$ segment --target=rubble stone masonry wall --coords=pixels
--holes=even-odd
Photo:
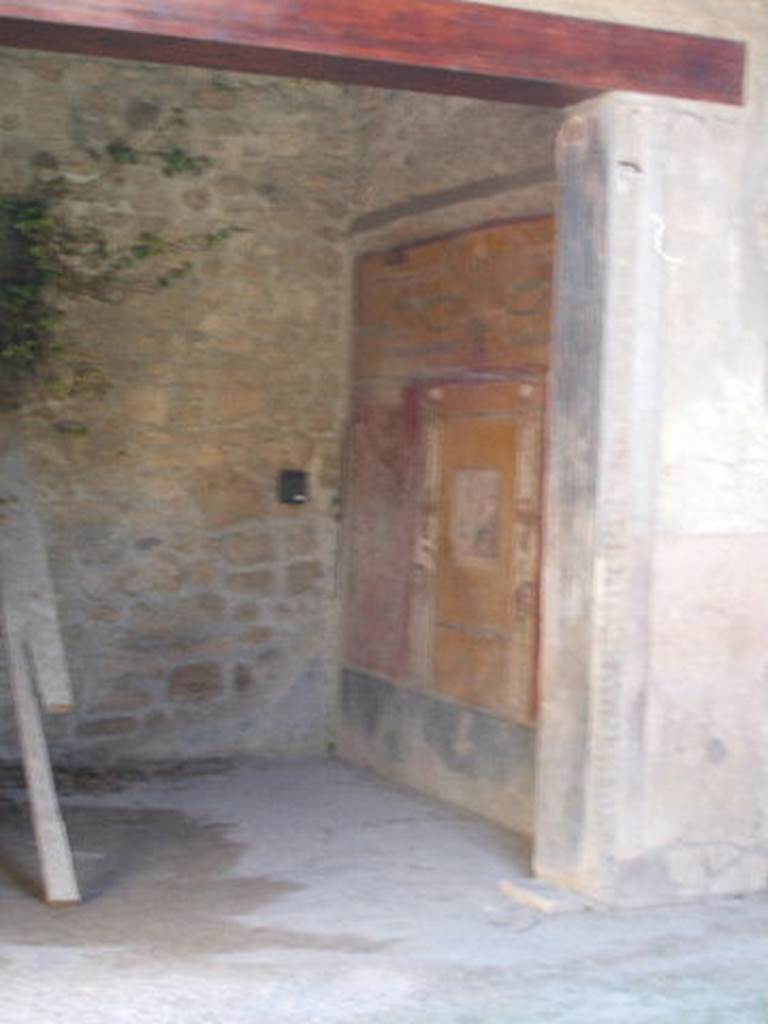
[[[110,384],[105,395],[45,394],[2,422],[22,440],[39,497],[76,696],[76,713],[46,722],[56,758],[90,761],[196,757],[242,753],[304,755],[322,752],[331,737],[337,686],[339,481],[346,397],[352,250],[349,228],[358,216],[422,193],[430,194],[551,160],[558,113],[439,97],[413,97],[306,82],[8,50],[0,52],[0,196],[26,195],[36,174],[63,175],[74,184],[67,212],[81,223],[94,223],[119,244],[145,231],[176,239],[233,225],[246,230],[192,259],[194,270],[171,287],[130,294],[116,304],[69,302],[61,331],[69,353],[102,369]],[[116,138],[150,150],[176,110],[185,121],[169,138],[189,153],[214,160],[203,175],[168,177],[144,163],[107,175],[97,154]],[[282,467],[308,471],[311,500],[296,508],[276,502],[276,477]],[[461,203],[450,193],[451,221],[433,210],[428,223],[395,225],[412,238],[454,227]],[[5,681],[0,680],[0,757],[15,757],[16,743]],[[468,215],[477,224],[494,211],[486,204]]]
[[[334,567],[340,435],[344,403],[346,282],[342,236],[357,147],[347,93],[337,87],[278,80],[233,78],[201,71],[7,51],[0,62],[0,195],[23,195],[40,167],[75,181],[68,214],[82,222],[90,219],[119,243],[145,230],[175,239],[234,225],[245,231],[193,258],[194,272],[168,289],[150,289],[111,306],[87,300],[71,304],[62,330],[67,349],[100,366],[111,384],[105,395],[46,396],[11,418],[32,467],[44,518],[77,701],[76,714],[48,721],[58,755],[165,758],[251,751],[305,753],[323,749],[334,680]],[[187,124],[172,135],[172,143],[214,162],[203,175],[169,177],[143,164],[100,178],[104,163],[92,156],[118,137],[147,150],[175,108]],[[282,467],[308,471],[312,498],[305,507],[281,505],[276,500],[276,476]],[[0,749],[12,752],[11,729]]]

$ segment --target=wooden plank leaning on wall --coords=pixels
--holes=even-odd
[[[2,593],[2,627],[6,658],[46,902],[52,905],[67,905],[81,902],[67,831],[61,814],[43,726],[40,704],[50,713],[64,713],[72,708],[72,692],[59,625],[55,594],[49,571],[42,525],[36,512],[22,456],[11,443],[0,454],[0,478],[3,486],[0,507],[0,589]]]

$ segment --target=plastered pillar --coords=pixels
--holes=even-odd
[[[744,150],[744,112],[660,98],[614,94],[572,109],[559,137],[558,161],[561,196],[557,307],[552,389],[541,676],[542,696],[537,772],[535,871],[541,877],[613,904],[640,905],[764,887],[766,862],[764,665],[768,662],[768,515],[756,493],[768,495],[768,430],[760,364],[763,342],[742,328],[744,224],[739,179]],[[739,514],[722,489],[742,468],[749,476]]]

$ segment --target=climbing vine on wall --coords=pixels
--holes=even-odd
[[[27,381],[38,380],[45,372],[54,384],[58,378],[49,369],[66,354],[61,341],[61,323],[74,299],[118,304],[134,293],[167,288],[193,271],[195,253],[217,246],[241,229],[230,225],[176,237],[144,230],[128,240],[116,241],[96,221],[87,218],[88,203],[79,203],[80,213],[73,215],[71,201],[97,186],[102,191],[139,163],[151,167],[162,177],[202,176],[215,163],[209,156],[190,153],[178,144],[163,144],[162,129],[155,132],[155,145],[138,146],[122,138],[113,139],[100,151],[88,150],[96,168],[94,174],[74,181],[61,174],[36,175],[27,195],[0,197],[0,403],[7,404],[11,394],[17,403]],[[79,376],[79,384],[104,384],[104,376],[92,368]],[[165,128],[183,126],[183,115],[176,109]]]
[[[0,198],[0,371],[5,376],[17,377],[31,375],[38,366],[56,351],[54,336],[59,313],[51,297],[51,287],[56,275],[53,256],[48,251],[53,245],[54,223],[44,201],[27,198]]]

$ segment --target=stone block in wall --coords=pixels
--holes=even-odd
[[[160,119],[162,109],[159,104],[139,97],[134,97],[126,103],[124,115],[126,126],[132,130],[143,130],[154,127]]]
[[[270,646],[254,654],[247,662],[243,661],[236,664],[234,672],[234,690],[241,696],[249,695],[255,693],[274,692],[285,670],[285,659],[281,651],[276,647]]]
[[[314,560],[293,563],[286,568],[285,594],[289,596],[298,596],[317,589],[323,577],[323,566],[321,562]]]
[[[210,189],[200,187],[186,189],[182,194],[182,203],[188,209],[194,212],[200,212],[209,208],[212,203],[212,195]]]
[[[233,76],[221,75],[213,76],[207,81],[194,89],[190,96],[190,105],[193,110],[210,110],[218,111],[234,109],[238,102],[238,94],[237,79]],[[232,83],[231,87],[224,83]]]
[[[247,622],[251,623],[260,621],[263,615],[264,611],[261,604],[256,601],[244,601],[237,604],[231,609],[230,618],[235,622]]]
[[[114,66],[112,62],[83,60],[74,62],[67,66],[67,80],[71,85],[89,87],[99,87],[105,85],[114,73]],[[49,59],[37,60],[34,68],[35,74],[40,75],[45,73],[51,67]],[[60,64],[58,70],[64,70]]]
[[[213,662],[203,662],[187,665],[176,669],[168,676],[168,695],[172,700],[185,701],[204,701],[216,698],[222,694],[224,687],[222,671],[219,665]]]
[[[131,421],[136,423],[157,426],[161,426],[167,422],[170,414],[170,405],[173,395],[167,390],[146,384],[134,388],[125,395],[124,402],[125,413]]]
[[[124,683],[118,679],[115,683],[111,683],[109,688],[100,693],[90,709],[95,712],[132,712],[142,710],[150,704],[150,698],[144,690],[131,683]]]
[[[77,735],[84,738],[97,737],[109,737],[129,734],[136,731],[138,723],[134,718],[126,716],[115,717],[82,721],[77,726]]]
[[[234,573],[227,577],[226,586],[229,591],[236,594],[254,594],[269,595],[274,593],[276,589],[276,580],[275,573],[270,569],[262,569],[254,571]]]
[[[9,111],[0,115],[0,129],[4,132],[12,132],[20,130],[24,124],[24,119],[22,111]]]
[[[218,544],[219,550],[228,561],[235,565],[246,566],[268,561],[274,556],[274,546],[271,535],[262,529],[255,532],[232,534],[221,538]]]
[[[114,623],[119,622],[123,615],[123,610],[118,606],[102,602],[88,609],[88,614],[95,622],[110,623]]]
[[[171,594],[179,590],[184,580],[184,570],[178,565],[165,557],[161,560],[155,560],[133,567],[126,571],[119,580],[119,587],[129,595],[158,593]]]
[[[285,523],[281,528],[281,546],[284,557],[290,560],[314,554],[317,547],[317,531],[314,522],[301,522]]]
[[[208,388],[207,402],[208,414],[212,423],[230,424],[248,420],[263,413],[265,402],[262,392],[251,384],[222,379]]]
[[[246,643],[260,645],[267,643],[273,639],[274,633],[271,628],[263,626],[256,626],[246,630],[240,635],[239,639]]]
[[[223,466],[215,466],[199,470],[192,482],[191,493],[199,509],[206,527],[210,529],[220,529],[264,514],[266,510],[266,498],[264,489],[259,481]]]
[[[215,565],[209,561],[198,561],[183,567],[182,578],[184,586],[199,587],[206,587],[212,584],[216,580],[217,572]]]
[[[131,610],[130,622],[121,638],[120,645],[126,649],[140,651],[156,651],[161,654],[172,652],[175,647],[185,647],[207,639],[220,628],[226,605],[224,599],[215,593],[205,592],[169,600],[165,602],[149,601],[136,604]]]

